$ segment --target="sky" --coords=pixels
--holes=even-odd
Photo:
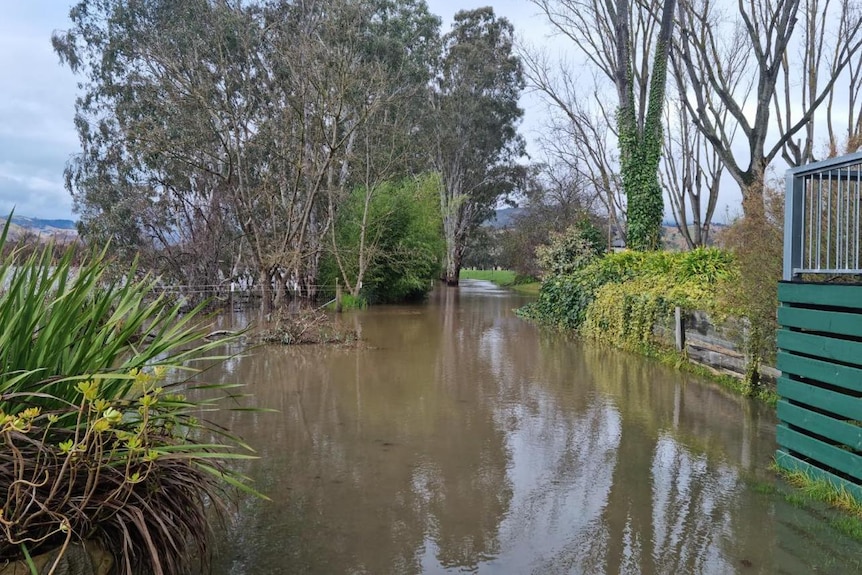
[[[78,79],[65,67],[61,65],[51,46],[51,33],[69,28],[68,12],[73,2],[64,0],[0,0],[0,140],[0,214],[4,215],[15,209],[16,214],[32,217],[74,219],[71,196],[64,186],[63,171],[68,161],[80,148],[73,122]],[[492,4],[497,14],[511,19],[519,34],[536,41],[542,40],[546,29],[534,6],[524,0],[465,1],[461,0],[428,0],[429,10],[443,18],[443,32],[449,29],[454,13],[461,10]],[[533,131],[540,124],[534,103],[524,102],[527,113],[523,126],[525,131]]]
[[[52,31],[67,28],[67,17],[70,4],[61,0],[0,0],[0,131],[0,215],[6,215],[14,207],[17,214],[45,218],[72,218],[72,199],[63,184],[63,171],[67,161],[79,148],[73,124],[74,105],[76,94],[76,80],[68,69],[60,66],[50,41]]]
[[[81,149],[73,125],[74,108],[78,81],[67,67],[61,66],[51,46],[51,33],[69,28],[68,14],[72,0],[0,0],[0,136],[0,216],[14,209],[18,215],[45,218],[74,219],[71,196],[64,186],[63,172],[68,160]],[[427,0],[430,11],[443,19],[443,33],[449,30],[455,11],[491,4],[498,15],[506,17],[514,24],[518,37],[533,45],[553,45],[556,50],[564,45],[549,36],[549,27],[534,5],[525,0]],[[522,99],[525,115],[521,130],[528,142],[528,153],[535,157],[539,153],[531,141],[542,126],[543,106],[536,96],[526,93]]]

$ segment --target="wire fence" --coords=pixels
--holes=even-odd
[[[155,286],[154,295],[163,295],[180,301],[189,305],[195,305],[206,300],[214,300],[223,304],[245,304],[253,300],[259,300],[263,295],[262,286],[253,284],[240,285],[227,283],[221,284],[179,285],[167,285]],[[302,301],[310,304],[325,299],[329,299],[335,291],[334,286],[323,284],[304,284],[299,287],[285,287],[280,293],[286,299],[292,301]],[[276,295],[275,286],[270,286],[270,296]],[[332,302],[327,302],[323,307]]]

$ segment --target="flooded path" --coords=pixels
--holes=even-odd
[[[830,513],[800,510],[769,491],[775,481],[768,469],[774,449],[773,411],[651,361],[544,331],[516,317],[511,311],[528,300],[483,282],[465,282],[460,289],[440,289],[425,306],[379,307],[343,317],[357,326],[366,345],[358,349],[327,347],[263,347],[208,374],[210,380],[247,382],[257,406],[276,409],[278,413],[233,412],[221,421],[258,450],[261,457],[242,468],[273,501],[243,499],[224,528],[216,528],[217,547],[213,572],[219,575],[485,573],[503,574],[862,573],[862,544],[844,538],[833,526]]]

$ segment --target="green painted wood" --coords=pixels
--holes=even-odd
[[[839,312],[782,306],[778,310],[778,324],[783,327],[790,327],[812,331],[858,337],[862,337],[862,314],[858,313]]]
[[[780,282],[778,288],[778,300],[783,304],[801,305],[809,307],[824,306],[829,306],[862,309],[862,286],[858,285],[788,282]]]
[[[827,467],[837,470],[857,479],[862,479],[862,457],[814,438],[792,430],[784,424],[779,423],[776,432],[778,445],[788,450],[796,452],[816,461]]]
[[[862,486],[855,484],[833,474],[828,471],[821,469],[790,454],[783,450],[777,450],[775,456],[776,464],[781,468],[793,472],[802,472],[807,474],[811,479],[827,481],[838,490],[843,489],[850,493],[858,501],[862,501]]]
[[[791,351],[825,359],[856,365],[862,365],[862,342],[844,340],[820,335],[816,335],[780,329],[777,336],[777,345],[780,350]]]
[[[777,383],[777,392],[780,397],[799,403],[836,414],[850,420],[862,421],[862,399],[835,392],[804,383],[791,380],[785,376],[780,376]]]
[[[840,365],[826,361],[805,357],[780,350],[777,355],[777,362],[776,367],[786,375],[790,374],[815,380],[853,391],[862,392],[862,369]]]
[[[777,404],[777,415],[779,420],[848,446],[854,449],[862,451],[862,427],[852,424],[840,419],[835,419],[790,403],[782,398]]]

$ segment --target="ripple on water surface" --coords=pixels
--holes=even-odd
[[[862,573],[862,547],[832,527],[832,514],[799,509],[755,486],[774,481],[768,469],[774,449],[774,419],[771,410],[639,357],[587,345],[562,335],[541,331],[512,314],[526,299],[485,282],[464,282],[459,289],[441,289],[424,305],[374,308],[342,318],[356,325],[367,345],[356,348],[260,348],[232,361],[229,371],[207,375],[220,380],[248,382],[257,406],[277,409],[278,413],[224,413],[222,421],[257,449],[261,459],[241,465],[272,502],[243,499],[217,534],[214,574],[462,573],[467,572],[510,574],[615,573]]]

